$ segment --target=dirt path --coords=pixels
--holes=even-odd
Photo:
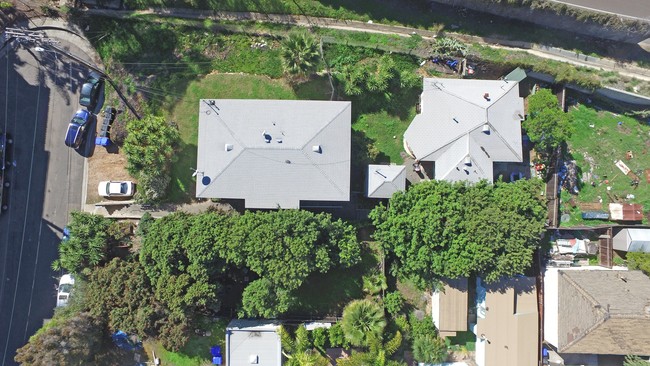
[[[299,25],[344,30],[397,35],[407,37],[416,34],[426,39],[432,39],[438,36],[437,32],[415,28],[349,20],[344,20],[297,15],[277,14],[267,14],[248,12],[219,12],[177,8],[171,9],[152,9],[137,11],[98,9],[90,9],[85,11],[89,14],[100,15],[116,18],[125,18],[137,15],[156,15],[166,17],[173,17],[202,20],[256,21]],[[633,64],[605,58],[601,58],[582,54],[554,47],[550,47],[527,42],[515,41],[490,37],[483,37],[445,32],[445,36],[456,38],[467,43],[477,43],[496,48],[501,48],[516,51],[524,51],[539,57],[565,62],[578,66],[617,72],[622,75],[636,78],[641,80],[650,81],[650,69],[643,68]]]

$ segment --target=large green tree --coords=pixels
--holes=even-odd
[[[73,211],[68,226],[70,233],[69,239],[62,241],[59,245],[59,258],[53,262],[52,267],[55,270],[65,270],[72,273],[80,273],[83,269],[97,266],[103,263],[107,260],[111,238],[108,233],[112,221],[101,216],[78,211]]]
[[[244,291],[239,316],[258,317],[275,317],[289,310],[294,301],[293,291],[299,288],[310,274],[316,272],[324,273],[335,267],[349,267],[360,261],[360,249],[353,227],[338,220],[332,220],[330,215],[297,210],[282,210],[270,212],[248,212],[243,215],[230,215],[214,212],[192,215],[181,213],[172,214],[148,224],[143,233],[140,261],[152,284],[156,299],[165,304],[173,311],[184,311],[197,308],[215,310],[219,308],[216,292],[227,273],[235,276],[242,271],[252,270],[254,279]]]
[[[154,322],[156,318],[156,307],[153,301],[153,292],[148,279],[139,262],[131,262],[115,258],[105,266],[95,269],[88,278],[88,283],[84,288],[84,305],[88,308],[91,315],[107,321],[109,329],[113,331],[122,330],[131,334],[137,334],[143,337],[154,334]]]
[[[563,112],[560,108],[556,96],[548,89],[541,89],[534,94],[528,97],[528,118],[523,122],[523,126],[531,140],[536,146],[536,150],[544,157],[548,157],[554,151],[571,137],[573,129],[569,115]]]
[[[429,288],[441,277],[457,278],[480,274],[487,282],[497,281],[500,277],[523,273],[532,264],[532,253],[538,247],[540,235],[543,231],[546,214],[545,202],[538,196],[543,184],[538,180],[520,180],[513,183],[497,182],[493,185],[483,182],[472,184],[461,182],[431,181],[419,183],[407,191],[396,193],[389,202],[388,207],[380,205],[369,214],[376,227],[375,236],[394,260],[392,271],[400,276],[413,279],[422,288]]]
[[[61,319],[31,337],[26,345],[17,350],[15,361],[22,365],[29,366],[57,365],[62,366],[78,366],[98,363],[95,357],[102,345],[105,329],[101,321],[87,313],[81,313],[66,319]]]
[[[127,127],[128,134],[124,142],[124,150],[127,157],[127,171],[133,176],[139,178],[139,191],[145,201],[153,201],[161,199],[164,195],[170,180],[169,175],[170,165],[180,141],[180,136],[177,126],[167,121],[161,116],[148,115],[141,119],[135,119],[128,122]]]

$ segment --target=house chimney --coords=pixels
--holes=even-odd
[[[483,126],[482,128],[482,132],[486,134],[490,134],[490,127],[489,123],[486,122]]]
[[[227,152],[233,150],[233,145],[231,144],[225,144],[224,149]]]
[[[316,153],[322,153],[322,149],[320,145],[313,145],[312,147],[312,151]]]
[[[467,155],[464,160],[464,164],[467,166],[471,166],[471,159],[469,155]]]
[[[490,101],[490,97],[489,93],[484,93],[483,98],[487,101],[489,102]]]

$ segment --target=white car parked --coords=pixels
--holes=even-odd
[[[56,307],[63,307],[67,305],[70,297],[71,292],[75,282],[74,278],[69,274],[65,274],[60,278],[57,293],[57,300]]]
[[[98,190],[98,194],[102,197],[129,197],[133,196],[135,189],[135,184],[130,181],[103,181],[99,183]]]

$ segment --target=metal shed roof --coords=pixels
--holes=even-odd
[[[404,165],[368,165],[368,177],[367,196],[371,198],[390,198],[394,192],[405,190],[406,180],[406,171]]]

